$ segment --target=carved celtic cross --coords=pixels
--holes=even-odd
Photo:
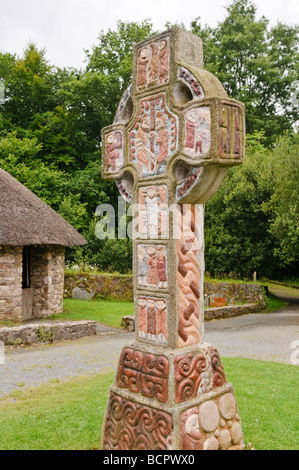
[[[113,124],[102,131],[102,174],[104,178],[114,180],[122,196],[137,209],[137,219],[133,225],[133,271],[136,327],[136,340],[133,346],[125,348],[121,356],[115,384],[111,388],[104,426],[103,446],[110,449],[202,448],[217,444],[209,436],[209,425],[203,424],[200,433],[200,404],[207,393],[215,393],[215,400],[205,401],[219,417],[215,432],[220,425],[219,397],[224,390],[223,396],[228,402],[233,400],[231,385],[227,384],[218,352],[214,347],[203,342],[204,309],[203,298],[204,252],[204,205],[219,188],[229,167],[242,163],[244,156],[245,134],[243,103],[229,98],[217,78],[203,68],[203,51],[201,39],[182,29],[174,29],[137,44],[134,49],[133,81],[121,100]],[[154,432],[145,432],[137,418],[131,430],[122,413],[130,406],[138,417],[142,409],[153,421]],[[166,434],[159,437],[158,420],[165,423]],[[195,434],[188,427],[196,415]],[[235,406],[235,428],[240,426]],[[235,443],[230,433],[230,447]],[[214,436],[220,449],[219,439]],[[120,415],[115,414],[119,407]]]

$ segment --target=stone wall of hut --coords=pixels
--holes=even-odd
[[[65,255],[65,251],[64,247],[54,246],[37,246],[30,249],[30,276],[31,286],[34,290],[32,318],[45,318],[56,313],[62,313],[63,309],[64,275]],[[22,259],[23,247],[0,246],[0,320],[22,321],[22,305],[23,301],[22,278],[22,270],[23,272]]]
[[[7,320],[22,321],[22,253],[23,249],[22,247],[0,246],[0,320]]]
[[[34,289],[33,310],[33,317],[47,317],[55,313],[62,313],[63,309],[64,276],[65,256],[65,250],[63,247],[55,246],[39,246],[31,250],[31,285]]]

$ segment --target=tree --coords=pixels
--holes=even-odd
[[[6,91],[6,101],[3,112],[15,127],[19,126],[26,129],[35,114],[46,111],[53,106],[52,77],[52,69],[45,57],[46,52],[45,49],[38,50],[36,45],[29,43],[26,48],[22,59],[16,59],[5,54],[0,62],[0,76],[4,76],[5,87]]]
[[[286,135],[277,142],[273,150],[265,149],[260,140],[264,137],[260,133],[256,139],[252,137],[247,147],[247,154],[243,165],[237,168],[230,169],[222,186],[212,199],[206,206],[206,226],[205,230],[206,246],[206,269],[213,275],[232,272],[241,277],[252,278],[253,271],[257,271],[259,276],[266,276],[272,278],[295,275],[299,259],[299,234],[298,145],[298,134],[291,136]]]
[[[133,48],[134,44],[143,40],[153,34],[151,21],[145,20],[140,24],[133,22],[118,22],[116,31],[109,29],[107,33],[101,32],[98,38],[98,44],[92,47],[92,51],[86,50],[87,60],[88,60],[86,70],[89,72],[96,72],[100,81],[101,101],[102,106],[105,111],[102,121],[103,127],[110,124],[113,120],[118,104],[122,95],[132,80],[132,70]]]
[[[292,140],[287,136],[281,137],[276,144],[272,156],[271,168],[268,168],[273,186],[273,191],[270,200],[264,202],[263,209],[268,216],[270,221],[269,233],[273,236],[275,240],[274,255],[282,267],[293,269],[294,273],[299,261],[299,191],[298,187],[299,175],[299,163],[298,159],[299,151],[299,136],[297,132]]]
[[[290,88],[292,83],[298,76],[299,67],[298,54],[298,26],[289,26],[279,23],[269,30],[269,21],[264,17],[256,19],[256,6],[249,0],[235,0],[227,6],[227,17],[214,28],[201,25],[200,18],[195,19],[191,25],[192,31],[203,39],[204,45],[205,68],[217,76],[230,96],[244,102],[246,107],[246,125],[248,134],[265,129],[266,145],[272,145],[281,132],[287,130],[291,131],[299,116],[299,107],[292,104],[290,96]]]

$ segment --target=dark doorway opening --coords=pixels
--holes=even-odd
[[[22,288],[24,289],[29,288],[31,287],[30,282],[30,247],[24,247],[23,250],[23,261],[22,263],[23,267],[23,271],[22,276],[23,274],[22,283]]]
[[[30,266],[31,262],[30,251],[30,247],[23,247],[22,272],[22,315],[23,321],[32,319],[33,310],[33,306],[34,290],[31,286],[31,268]]]

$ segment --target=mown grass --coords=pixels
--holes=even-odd
[[[51,450],[100,449],[101,429],[110,386],[114,378],[114,373],[78,377],[66,382],[49,384],[29,390],[22,390],[0,400],[0,450]],[[298,388],[299,369],[295,366],[240,358],[223,358],[227,378],[233,385],[241,418],[245,445],[251,444],[256,450],[297,450],[299,441]]]
[[[55,315],[51,316],[51,319],[69,320],[73,321],[82,320],[91,320],[115,327],[121,327],[122,317],[125,316],[134,314],[134,304],[131,302],[102,300],[89,301],[70,299],[64,299],[64,310],[63,314]]]
[[[57,320],[68,320],[72,321],[83,320],[91,320],[115,327],[121,327],[122,317],[129,315],[134,315],[134,306],[133,302],[116,301],[106,300],[98,300],[88,301],[72,299],[64,299],[64,311],[62,314],[50,316],[50,319]],[[275,297],[270,294],[266,299],[267,301],[267,311],[270,312],[284,307],[288,304],[282,300]]]

